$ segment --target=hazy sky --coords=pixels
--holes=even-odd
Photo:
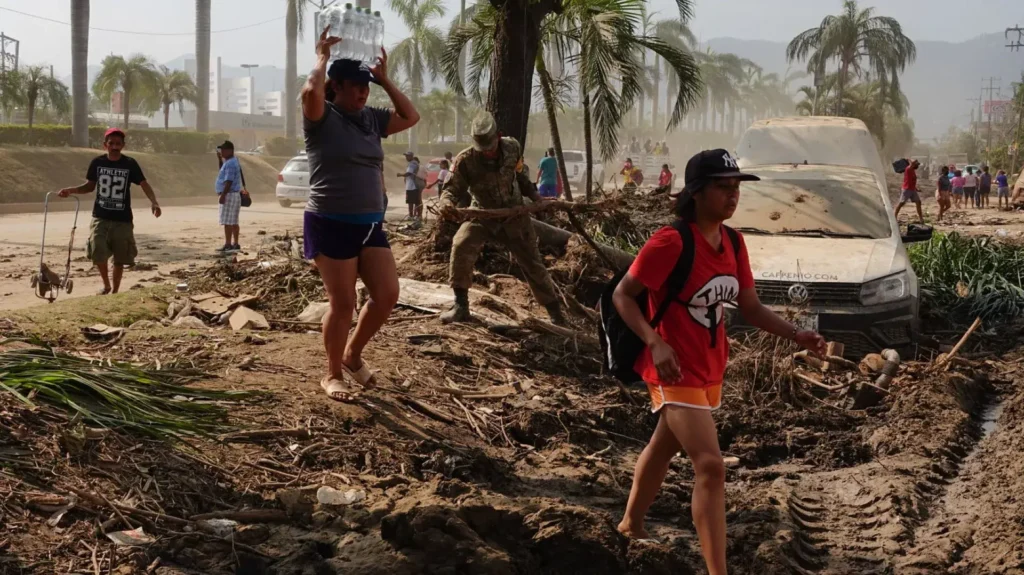
[[[89,63],[98,64],[109,53],[127,54],[141,52],[161,63],[194,51],[194,0],[92,0]],[[692,28],[702,40],[725,36],[752,39],[787,41],[800,31],[815,26],[826,14],[837,12],[842,0],[696,0],[696,15]],[[987,32],[1001,31],[1017,23],[1024,24],[1024,2],[1018,0],[862,0],[862,5],[875,5],[879,13],[897,17],[913,40],[962,41]],[[212,56],[221,56],[226,65],[249,63],[283,66],[285,57],[284,14],[285,0],[212,0]],[[20,54],[22,64],[52,64],[58,77],[70,74],[70,0],[0,0],[0,31],[21,41]],[[405,29],[383,1],[373,7],[381,11],[387,23],[387,42],[391,45],[403,37]],[[299,49],[300,73],[314,63],[309,31]],[[673,0],[653,0],[649,5],[663,17],[670,17],[676,8]],[[444,28],[458,9],[458,0],[443,0],[450,13],[444,20]],[[239,31],[219,31],[259,24]],[[135,31],[128,34],[98,29]],[[45,21],[39,17],[50,18],[66,24]],[[28,13],[35,17],[15,13],[10,10]]]

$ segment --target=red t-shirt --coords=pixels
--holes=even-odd
[[[667,186],[671,184],[672,174],[670,171],[664,170],[659,174],[659,186]]]
[[[740,290],[755,287],[746,247],[741,235],[738,260],[728,234],[722,229],[722,248],[716,251],[697,229],[695,225],[691,224],[695,245],[694,263],[689,277],[677,299],[690,305],[672,303],[655,331],[677,352],[683,374],[682,382],[675,384],[659,380],[649,347],[642,352],[634,367],[645,382],[657,385],[681,385],[687,387],[699,387],[721,384],[728,357],[728,343],[725,332],[723,303],[736,300]],[[652,318],[666,295],[667,280],[682,251],[682,237],[673,227],[664,227],[646,242],[628,272],[649,290],[647,317]]]
[[[916,170],[912,166],[908,166],[904,172],[904,176],[902,188],[904,190],[917,190],[917,177]]]

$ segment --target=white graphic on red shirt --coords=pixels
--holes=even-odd
[[[737,278],[731,275],[719,275],[712,278],[696,291],[687,304],[687,309],[692,319],[710,331],[712,348],[716,346],[718,328],[724,318],[723,303],[735,301],[739,292],[739,284]]]

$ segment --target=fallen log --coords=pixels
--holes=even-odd
[[[568,242],[574,234],[568,231],[537,220],[533,220],[534,229],[541,244],[564,250]],[[595,244],[600,247],[600,252],[609,259],[617,270],[627,269],[632,263],[635,257],[631,254],[613,247],[601,244]]]
[[[579,203],[556,200],[545,200],[511,208],[496,208],[492,209],[474,208],[454,208],[455,219],[460,221],[471,220],[505,219],[525,214],[533,214],[553,210],[563,211],[570,214],[579,213],[584,213],[603,210],[616,202],[608,201],[593,203]]]

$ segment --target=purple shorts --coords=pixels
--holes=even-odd
[[[557,189],[556,185],[550,184],[540,184],[538,187],[538,192],[541,197],[550,198],[557,198]]]
[[[309,261],[321,254],[331,259],[344,260],[358,257],[364,247],[391,248],[381,222],[369,224],[357,224],[344,222],[319,214],[306,211],[304,215],[304,256]]]

